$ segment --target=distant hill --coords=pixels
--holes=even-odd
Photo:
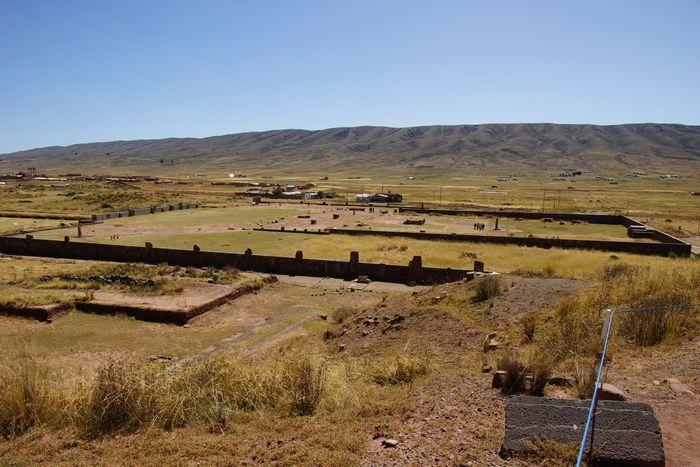
[[[362,174],[373,170],[399,174],[419,171],[451,174],[525,172],[544,171],[553,172],[571,168],[593,171],[670,171],[688,174],[700,174],[700,127],[671,124],[630,124],[614,126],[542,124],[482,124],[476,125],[427,126],[405,128],[373,127],[369,126],[336,128],[315,131],[294,129],[243,133],[203,138],[187,138],[102,142],[36,149],[0,155],[0,171],[23,169],[30,166],[46,172],[64,172],[126,174],[183,174],[194,173],[223,174],[235,169],[257,172],[319,173],[336,172]]]

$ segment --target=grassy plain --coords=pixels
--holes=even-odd
[[[564,394],[572,398],[585,383],[577,368],[593,368],[604,308],[688,302],[698,299],[698,260],[576,250],[544,249],[460,242],[435,242],[407,239],[251,231],[249,227],[283,218],[293,218],[311,208],[287,206],[253,208],[233,196],[237,188],[210,185],[208,179],[190,178],[186,185],[72,183],[70,187],[54,189],[37,183],[0,191],[2,209],[26,212],[61,212],[86,216],[93,212],[171,202],[200,202],[214,208],[122,218],[83,228],[81,241],[191,249],[195,243],[204,251],[228,251],[290,256],[302,249],[305,257],[347,260],[351,251],[359,251],[361,261],[407,264],[414,255],[422,255],[424,265],[468,268],[477,257],[491,270],[514,273],[487,287],[481,282],[445,285],[413,294],[328,290],[277,283],[203,314],[184,327],[72,311],[49,324],[0,315],[0,411],[0,464],[89,464],[97,455],[104,464],[227,463],[233,458],[249,463],[378,464],[464,463],[496,465],[503,432],[505,398],[490,388],[491,374],[482,372],[483,363],[496,367],[512,349],[526,366],[535,367],[535,356],[552,355],[546,371],[576,377],[576,386]],[[403,177],[348,180],[345,174],[333,174],[318,186],[349,194],[392,189],[406,194],[406,201],[469,206],[541,208],[543,193],[546,210],[618,211],[666,225],[676,225],[692,235],[700,211],[699,198],[690,196],[698,180],[619,179],[618,186],[586,176],[572,183],[551,180],[551,176],[517,176],[518,182],[486,178],[419,175],[411,182]],[[652,403],[661,420],[665,446],[675,447],[674,426],[695,434],[694,410],[670,395],[665,385],[652,385],[650,378],[677,377],[697,390],[697,318],[665,314],[650,322],[626,321],[615,332],[608,380],[629,390],[631,400]],[[61,260],[0,257],[0,290],[34,290],[36,295],[61,294],[65,289],[48,289],[40,276],[88,273],[111,265]],[[601,226],[524,223],[516,225],[524,234],[567,235],[618,236],[620,231]],[[75,228],[35,233],[37,238],[75,237]],[[484,352],[483,341],[493,331],[502,345],[496,352]],[[268,179],[283,182],[309,181],[309,174]],[[385,449],[381,442],[388,438],[399,439],[398,449]],[[436,228],[451,229],[450,220],[435,218]],[[546,386],[545,395],[561,396],[560,389]],[[211,272],[199,270],[197,280],[208,281]],[[347,315],[341,324],[334,321],[337,309]],[[165,371],[175,363],[183,363],[180,371]],[[306,355],[312,356],[312,366],[304,367]]]

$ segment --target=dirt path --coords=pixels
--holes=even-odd
[[[679,396],[676,400],[661,404],[656,404],[655,411],[661,426],[667,467],[675,467],[700,465],[700,451],[697,445],[697,441],[700,437],[700,427],[697,418],[700,413],[700,398],[696,395],[684,395]]]

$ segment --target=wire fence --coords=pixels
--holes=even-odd
[[[589,444],[589,459],[592,452],[593,440],[593,435],[591,429],[592,423],[595,417],[595,412],[597,407],[598,395],[606,360],[606,355],[610,339],[611,332],[613,328],[614,317],[618,314],[642,312],[674,311],[700,307],[700,304],[684,304],[680,305],[670,305],[640,308],[631,308],[615,310],[606,310],[605,318],[602,331],[603,333],[603,345],[595,383],[594,390],[588,412],[585,426],[577,458],[576,466],[581,467],[587,444]],[[589,442],[589,431],[591,435]]]

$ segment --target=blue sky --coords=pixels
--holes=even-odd
[[[247,131],[287,128],[316,129],[339,126],[370,125],[399,126],[496,122],[615,123],[650,122],[700,124],[700,1],[534,1],[303,1],[205,1],[0,0],[0,153],[35,147],[121,139],[204,136]]]

